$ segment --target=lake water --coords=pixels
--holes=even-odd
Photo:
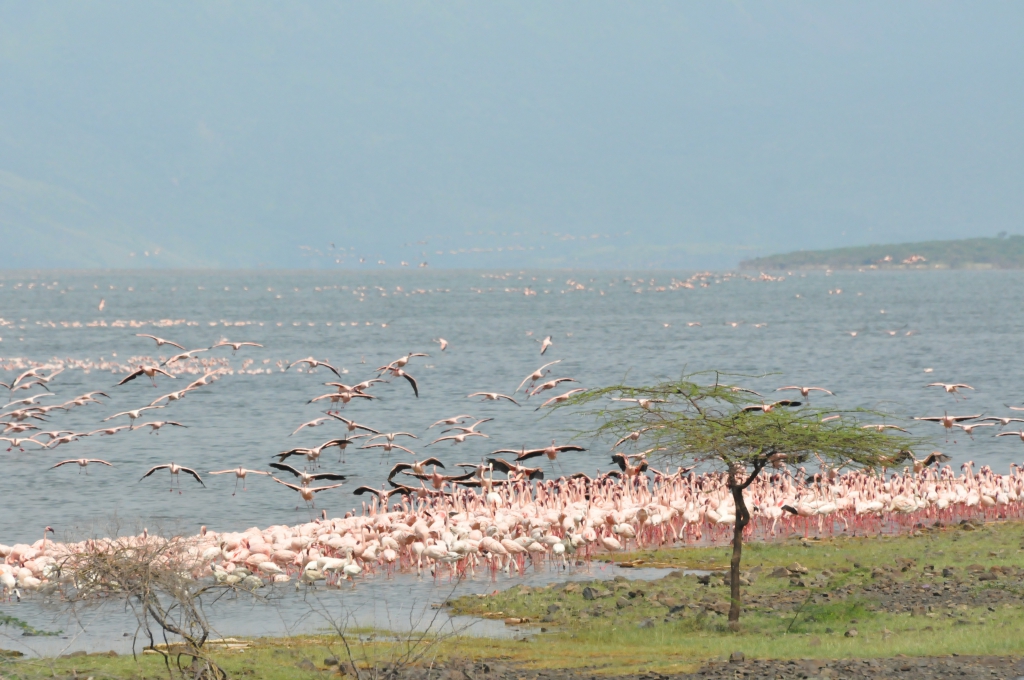
[[[147,404],[156,397],[185,386],[195,375],[159,379],[155,389],[145,377],[115,388],[122,376],[97,367],[172,353],[135,333],[153,333],[194,349],[226,339],[265,345],[206,353],[225,361],[233,373],[148,416],[186,424],[152,435],[143,430],[91,437],[54,449],[4,452],[4,474],[0,479],[0,543],[37,541],[48,524],[60,538],[103,532],[111,525],[197,531],[201,524],[222,532],[309,519],[296,494],[266,478],[249,478],[247,491],[232,496],[233,476],[205,477],[206,489],[183,477],[183,493],[170,493],[167,473],[138,481],[150,466],[172,461],[204,471],[241,466],[265,469],[273,454],[290,447],[314,445],[345,432],[340,423],[288,434],[323,410],[307,400],[331,390],[321,384],[337,378],[326,370],[281,372],[280,364],[312,355],[345,370],[345,383],[374,377],[373,369],[413,350],[430,353],[406,368],[419,381],[420,398],[401,380],[370,390],[379,400],[348,404],[345,415],[383,432],[403,430],[421,438],[402,442],[422,457],[429,452],[449,464],[478,461],[495,448],[540,447],[554,438],[563,443],[589,424],[564,412],[535,411],[539,400],[479,404],[465,396],[479,390],[512,393],[528,372],[559,358],[551,377],[573,377],[585,388],[620,382],[642,384],[699,370],[720,369],[761,376],[741,382],[764,393],[784,384],[818,385],[835,391],[836,397],[813,397],[815,403],[878,409],[900,417],[960,412],[1013,415],[1006,406],[1024,404],[1024,369],[1017,358],[1024,332],[1024,272],[797,272],[774,282],[727,274],[693,280],[691,272],[420,272],[7,272],[0,275],[0,354],[6,382],[30,362],[60,361],[70,366],[49,384],[58,402],[97,389],[112,395],[104,404],[53,412],[46,429],[95,430],[105,416]],[[921,423],[913,431],[935,435],[936,448],[953,456],[955,467],[968,459],[1001,470],[1024,459],[1024,445],[1015,437],[994,438],[997,428],[947,441],[937,425]],[[361,484],[380,486],[389,468],[379,451],[350,451],[341,465],[336,452],[323,454],[323,467],[350,476],[343,488],[318,494],[316,507],[335,515],[360,506],[350,490]],[[439,429],[425,430],[432,421],[461,413],[494,420],[479,428],[491,437],[424,447]],[[608,470],[609,443],[602,441],[585,453],[560,455],[558,472]],[[57,460],[81,457],[105,458],[116,467],[90,466],[87,476],[72,465],[48,471]],[[969,383],[964,402],[925,384],[936,381]],[[539,340],[549,335],[555,344],[541,357]],[[385,588],[382,581],[367,580],[356,589]],[[443,354],[432,340],[440,336],[451,344]],[[410,458],[392,451],[389,463]]]

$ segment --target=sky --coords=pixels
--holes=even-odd
[[[1008,2],[534,2],[220,2],[0,2],[0,229],[7,267],[371,268],[428,267],[726,268],[748,257],[792,250],[1018,233],[1023,215],[1024,4]]]

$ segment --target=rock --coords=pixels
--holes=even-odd
[[[998,580],[999,577],[994,573],[989,572],[987,573],[981,573],[978,577],[978,581],[991,581]]]
[[[299,669],[307,671],[314,671],[318,670],[314,663],[307,659],[302,659],[297,665]]]
[[[598,598],[598,591],[590,586],[588,586],[583,589],[582,595],[584,600],[594,600]]]
[[[578,592],[580,586],[575,582],[568,582],[565,586],[563,590],[567,593],[571,593]]]
[[[873,578],[879,578],[885,576],[885,571],[881,569],[876,567],[877,568],[872,569],[871,576]]]
[[[787,578],[791,575],[788,569],[784,567],[777,567],[771,572],[770,577],[775,578]]]
[[[339,666],[339,659],[333,656],[325,658],[323,662],[325,666]]]
[[[629,600],[623,597],[619,597],[616,601],[616,608],[622,609],[631,606]]]
[[[83,650],[79,650],[77,651],[60,655],[59,659],[60,658],[70,658],[83,657],[87,656],[87,652]]]
[[[977,564],[972,564],[967,567],[967,571],[970,573],[978,573],[986,571],[986,569],[983,565]]]
[[[729,658],[730,663],[739,663],[745,661],[745,656],[742,652],[738,651],[734,651]]]
[[[710,574],[706,574],[702,575],[697,575],[697,582],[702,585],[709,585],[711,576]]]
[[[671,578],[676,579],[681,578],[685,575],[683,571],[676,570],[669,573],[665,578]]]
[[[806,574],[810,571],[805,567],[804,567],[797,562],[795,562],[787,567],[788,571],[794,574]]]
[[[942,569],[942,576],[947,578],[953,576],[955,572],[953,568],[951,567],[946,567]]]
[[[553,614],[561,610],[563,608],[559,604],[555,603],[548,606],[547,609],[548,614]]]
[[[844,636],[849,638],[853,638],[858,636],[859,635],[858,631],[854,628],[851,628],[845,632]]]
[[[555,617],[549,614],[548,615],[544,615],[540,620],[541,623],[551,623],[555,621]]]
[[[653,620],[649,618],[642,620],[638,625],[638,628],[647,629],[654,628],[655,624]]]

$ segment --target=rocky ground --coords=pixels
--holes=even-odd
[[[1024,676],[1024,659],[1009,657],[900,657],[884,659],[802,660],[744,660],[742,654],[737,653],[728,661],[708,662],[694,673],[683,675],[665,675],[650,673],[628,676],[629,680],[676,680],[799,679],[885,678],[960,679],[1017,679]],[[450,661],[430,668],[408,668],[395,675],[383,674],[391,680],[598,680],[615,680],[608,676],[595,674],[597,669],[535,671],[499,663]]]

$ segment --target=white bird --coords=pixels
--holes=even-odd
[[[315,494],[322,491],[341,487],[344,484],[337,484],[320,487],[299,486],[285,482],[277,478],[272,476],[272,480],[298,492],[304,501],[311,503],[315,506],[314,499]]]
[[[176,377],[157,366],[142,365],[116,384],[120,386],[136,378],[141,375],[145,375],[150,378],[154,387],[156,387],[155,376],[157,373],[173,379]]]
[[[308,364],[309,368],[316,368],[320,366],[323,366],[334,372],[340,379],[341,375],[337,368],[326,362],[316,360],[312,357],[309,357],[295,361],[288,365],[287,370],[296,365],[302,363]]]
[[[427,429],[431,429],[436,426],[441,425],[457,425],[461,423],[463,419],[471,419],[473,416],[466,414],[456,416],[440,420],[430,425]]]
[[[174,355],[161,363],[161,366],[165,366],[172,363],[186,359],[191,359],[196,354],[209,351],[210,348],[201,348],[190,350]]]
[[[176,343],[153,335],[147,334],[136,334],[136,337],[140,337],[152,339],[156,342],[157,347],[160,347],[164,345],[170,345],[179,349],[184,350],[184,347]]]
[[[84,458],[80,459],[71,459],[62,461],[49,468],[54,469],[67,464],[75,463],[80,467],[79,474],[81,474],[83,470],[88,474],[86,469],[89,463],[96,463],[113,467],[113,465],[105,460],[97,459],[91,459]]]
[[[541,342],[541,348],[540,353],[542,356],[546,352],[549,347],[553,345],[553,342],[550,335],[544,338]]]
[[[501,399],[507,400],[519,406],[520,406],[516,400],[509,396],[500,393],[484,392],[477,392],[475,393],[469,394],[467,398],[471,398],[476,396],[480,396],[484,397],[484,401],[497,401]]]
[[[552,397],[540,405],[536,410],[554,404],[562,403],[566,401],[575,394],[587,391],[583,388],[576,388],[554,397]]]
[[[168,404],[174,401],[182,399],[187,392],[191,391],[192,387],[187,387],[187,388],[161,396],[151,402],[150,406],[155,406],[161,401],[166,399]]]
[[[808,398],[810,391],[819,391],[834,396],[834,393],[824,388],[818,387],[788,386],[776,388],[776,391],[785,391],[794,390],[799,391],[804,398]]]
[[[223,347],[232,347],[233,353],[238,351],[241,347],[250,346],[262,348],[264,345],[252,342],[233,342],[225,340],[217,343],[209,348],[212,349]]]
[[[207,474],[213,475],[217,475],[233,473],[236,477],[236,481],[232,496],[234,496],[237,491],[237,485],[239,480],[241,480],[243,484],[243,491],[245,491],[245,480],[248,474],[263,475],[270,476],[271,472],[248,469],[241,466],[228,470],[212,471]]]
[[[134,429],[134,421],[139,418],[144,411],[166,407],[162,405],[155,406],[151,405],[132,410],[118,413],[103,419],[103,422],[122,416],[127,415],[130,420],[130,429]]]
[[[139,428],[149,426],[151,429],[150,434],[158,434],[158,430],[167,425],[169,425],[186,428],[188,427],[175,421],[150,421],[139,426]]]
[[[534,386],[532,384],[541,379],[551,371],[544,371],[549,367],[560,362],[563,360],[555,360],[557,361],[550,362],[542,366],[527,376],[520,384],[515,391],[514,394],[518,392],[528,382],[532,383],[531,384],[527,391]]]
[[[199,474],[195,470],[172,463],[154,466],[138,480],[141,481],[155,472],[162,469],[168,469],[172,476],[172,480],[177,481],[179,472],[183,472],[192,476],[203,486],[205,486]]]

